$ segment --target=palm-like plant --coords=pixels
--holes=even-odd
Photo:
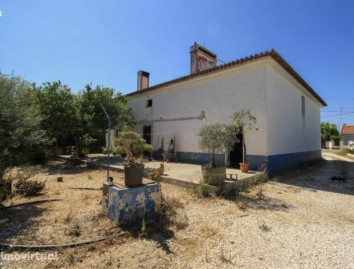
[[[242,143],[243,149],[243,163],[247,163],[247,158],[245,138],[245,131],[250,130],[252,130],[253,126],[257,122],[256,117],[251,114],[249,110],[245,110],[241,109],[243,110],[234,113],[232,117],[232,121],[235,128],[239,130],[243,135]]]

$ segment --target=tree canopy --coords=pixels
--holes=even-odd
[[[111,119],[112,128],[113,127],[119,130],[123,129],[126,126],[134,126],[134,120],[130,112],[127,108],[127,98],[120,92],[116,93],[113,89],[107,87],[97,86],[94,88],[90,85],[86,85],[84,90],[79,93],[77,97],[77,105],[79,113],[78,116],[78,124],[76,137],[84,144],[83,146],[90,147],[94,150],[97,150],[101,148],[103,144],[106,131],[108,127],[108,123],[104,112],[102,109],[101,105],[104,107]]]
[[[204,151],[211,153],[212,160],[211,158],[211,166],[215,168],[215,154],[221,152],[231,149],[237,141],[236,136],[239,130],[234,126],[221,123],[212,123],[214,124],[203,125],[198,133],[199,138],[198,141],[199,148]]]
[[[33,89],[35,100],[40,110],[42,117],[41,126],[43,130],[46,130],[47,134],[51,141],[55,146],[55,154],[57,154],[58,143],[60,138],[69,138],[74,135],[77,123],[77,113],[76,98],[74,94],[72,94],[70,89],[67,85],[62,85],[60,81],[53,82],[46,82],[41,86]]]
[[[336,144],[339,143],[340,137],[339,131],[338,130],[336,124],[331,123],[327,122],[322,122],[321,125],[321,140],[323,145],[325,142],[326,141],[331,141],[333,140]]]
[[[19,160],[21,156],[27,156],[39,149],[46,151],[58,147],[58,141],[72,141],[80,152],[85,149],[87,153],[91,151],[100,152],[105,144],[105,135],[107,127],[107,120],[101,106],[102,105],[110,116],[112,123],[112,128],[121,129],[126,126],[134,126],[134,120],[127,106],[127,98],[121,93],[107,87],[86,85],[84,89],[77,94],[72,93],[70,88],[58,81],[44,83],[39,87],[15,76],[7,76],[0,73],[0,167],[1,172],[6,166]]]
[[[39,108],[34,101],[32,87],[30,84],[19,77],[11,77],[0,74],[0,177],[4,169],[9,165],[19,163],[24,156],[24,152],[32,153],[41,148],[45,147],[48,143],[47,132],[41,128],[41,123],[44,119],[41,114]]]

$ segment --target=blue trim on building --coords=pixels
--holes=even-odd
[[[321,150],[317,150],[313,151],[301,152],[284,154],[274,155],[268,156],[268,160],[267,167],[269,176],[273,176],[278,174],[287,170],[293,169],[299,166],[304,163],[321,158]]]
[[[267,167],[268,158],[267,156],[257,155],[247,155],[247,160],[249,164],[250,162],[250,170],[257,171],[262,171],[266,169]]]
[[[256,171],[264,171],[266,168],[270,177],[281,173],[288,170],[293,169],[308,161],[319,159],[321,158],[321,150],[316,150],[314,151],[300,152],[275,155],[268,156],[258,155],[247,155],[247,159],[250,164],[250,169]],[[183,152],[176,152],[177,156],[178,162],[196,164],[206,164],[211,162],[211,154],[207,153]],[[215,162],[224,164],[225,158],[225,154],[215,154]]]

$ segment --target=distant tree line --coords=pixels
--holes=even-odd
[[[107,119],[100,105],[104,107],[110,116],[114,128],[121,129],[125,126],[134,126],[134,120],[127,106],[127,98],[121,93],[107,87],[87,85],[78,94],[74,94],[67,85],[63,85],[61,81],[47,82],[37,86],[17,76],[9,76],[0,73],[0,178],[6,167],[24,163],[44,163],[47,159],[56,154],[65,152],[71,146],[75,148],[76,154],[80,155],[92,152],[101,152],[105,142],[105,135],[107,127]]]

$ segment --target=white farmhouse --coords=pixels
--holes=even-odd
[[[268,172],[272,175],[297,166],[301,163],[321,157],[320,122],[320,108],[327,105],[322,99],[279,54],[273,50],[251,56],[218,66],[216,54],[197,44],[191,47],[191,74],[153,86],[149,87],[149,73],[142,71],[138,71],[138,86],[137,91],[128,94],[130,107],[137,122],[136,130],[147,140],[152,144],[156,152],[166,151],[170,142],[174,141],[176,155],[178,162],[194,163],[206,163],[210,161],[210,155],[201,151],[198,147],[198,138],[197,133],[202,125],[218,122],[230,123],[232,114],[242,109],[248,110],[258,119],[254,129],[243,134],[246,140],[248,161],[251,165],[251,169],[256,170],[267,168]],[[232,165],[237,165],[242,159],[242,147],[238,143],[232,152],[217,155],[218,160],[226,160]],[[243,139],[242,134],[239,138]]]

